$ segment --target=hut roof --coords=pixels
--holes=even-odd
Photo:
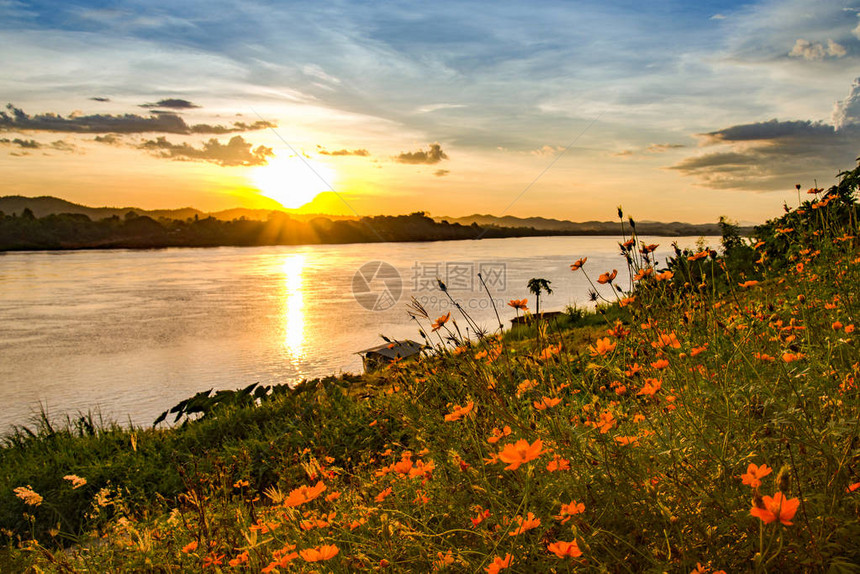
[[[399,358],[405,358],[416,354],[420,352],[424,346],[422,344],[409,340],[404,340],[380,345],[357,352],[357,354],[365,355],[376,354],[392,360]]]

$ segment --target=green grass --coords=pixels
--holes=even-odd
[[[584,572],[799,571],[860,572],[860,354],[858,350],[860,262],[852,172],[842,178],[853,186],[816,199],[757,230],[758,248],[728,237],[724,256],[677,253],[668,266],[640,279],[634,292],[615,295],[610,285],[595,285],[601,296],[618,301],[593,314],[572,316],[439,351],[436,356],[404,363],[360,380],[320,379],[291,392],[281,388],[258,403],[213,405],[202,418],[168,430],[126,429],[81,423],[14,434],[0,451],[0,523],[7,547],[0,569],[59,572],[192,571],[498,571],[507,556],[507,572]],[[634,235],[627,257],[635,272],[652,267]],[[30,485],[44,500],[30,507],[11,489]],[[755,487],[743,482],[751,464],[772,468]],[[781,496],[788,511],[767,524],[767,502]],[[333,546],[338,554],[314,563],[306,550]],[[87,485],[74,490],[67,474],[86,478]],[[594,278],[605,270],[585,265],[581,271]]]

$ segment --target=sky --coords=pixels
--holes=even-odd
[[[133,206],[151,209],[191,206],[207,211],[280,205],[309,212],[368,215],[425,212],[435,216],[494,215],[539,216],[580,221],[614,219],[617,205],[639,220],[714,222],[721,214],[739,222],[761,222],[798,203],[795,185],[827,187],[860,156],[860,1],[780,2],[587,1],[541,2],[278,2],[258,0],[36,2],[0,0],[0,168],[3,179],[0,195],[53,196],[92,206]]]

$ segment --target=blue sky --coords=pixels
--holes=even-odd
[[[250,191],[234,191],[258,158],[288,157],[284,142],[331,169],[336,189],[360,212],[427,210],[437,214],[498,213],[553,160],[552,168],[510,209],[512,214],[591,219],[610,219],[618,202],[647,219],[711,220],[723,213],[740,220],[759,220],[775,212],[797,184],[831,183],[837,170],[852,168],[860,150],[860,88],[853,83],[860,74],[860,6],[849,2],[502,2],[366,3],[202,2],[32,2],[0,0],[0,32],[5,54],[0,66],[0,94],[29,116],[50,113],[76,117],[154,113],[140,105],[181,98],[197,107],[161,110],[179,115],[191,126],[267,120],[277,124],[277,130],[248,130],[230,149],[269,147],[273,154],[207,157],[203,145],[212,135],[174,134],[156,148],[158,133],[141,131],[112,138],[79,135],[73,125],[49,130],[33,122],[1,125],[0,165],[17,183],[8,191],[31,195],[40,187],[61,185],[42,173],[53,168],[64,175],[65,195],[74,200],[164,207],[191,203],[211,209],[244,200]],[[427,156],[426,166],[403,161],[402,155],[427,150],[436,142],[447,157]],[[162,192],[147,195],[131,184],[143,177]],[[107,162],[129,166],[134,157],[152,167],[97,168]],[[365,150],[366,155],[325,155],[326,150]],[[41,155],[12,141],[40,143]],[[224,147],[230,137],[215,133]]]

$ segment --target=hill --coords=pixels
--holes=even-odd
[[[618,221],[593,221],[577,222],[540,217],[533,217],[523,218],[511,216],[499,217],[487,214],[474,214],[469,216],[459,217],[438,217],[434,219],[469,225],[475,223],[482,227],[492,226],[497,227],[525,227],[556,232],[567,235],[615,235],[619,233],[620,229]],[[693,224],[681,222],[669,222],[641,221],[637,224],[637,231],[644,235],[673,236],[718,236],[721,232],[718,224]],[[740,228],[742,233],[747,234],[752,231],[751,225]]]

